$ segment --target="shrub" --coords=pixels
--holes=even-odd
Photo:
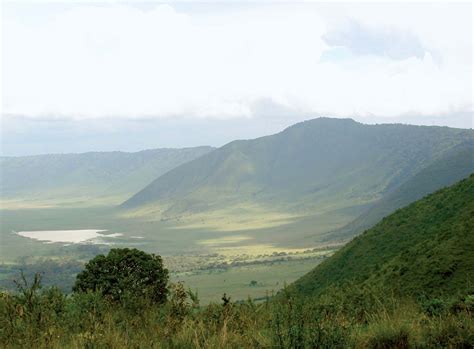
[[[439,316],[442,314],[446,307],[445,302],[442,300],[435,298],[427,301],[423,304],[425,309],[425,311],[428,315],[433,316]]]
[[[59,334],[64,317],[66,302],[66,297],[60,290],[54,287],[42,290],[41,281],[41,275],[36,273],[33,280],[30,284],[22,272],[20,281],[15,281],[19,292],[13,294],[0,292],[0,348],[4,344],[16,343],[21,347],[39,347],[51,342]]]

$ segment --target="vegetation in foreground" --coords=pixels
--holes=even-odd
[[[118,301],[100,292],[76,292],[69,297],[54,288],[41,290],[38,276],[30,286],[25,280],[19,284],[19,292],[15,294],[2,293],[0,299],[0,346],[6,348],[250,348],[462,348],[471,348],[474,344],[474,295],[447,298],[417,299],[400,299],[383,290],[348,286],[343,289],[335,290],[320,298],[301,298],[285,290],[280,296],[257,304],[251,301],[236,303],[224,294],[222,303],[200,307],[197,295],[189,291],[181,283],[169,285],[170,294],[165,303],[159,303],[147,298],[123,297]]]

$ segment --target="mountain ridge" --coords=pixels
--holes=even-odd
[[[456,145],[473,139],[473,131],[432,126],[417,126],[397,124],[365,125],[349,119],[318,118],[292,125],[279,133],[250,140],[239,140],[231,142],[200,158],[179,166],[155,180],[120,205],[121,209],[133,209],[157,203],[165,208],[163,212],[171,216],[180,214],[205,211],[214,206],[237,205],[243,201],[254,201],[268,205],[283,206],[285,210],[297,210],[304,206],[307,212],[314,208],[334,204],[341,207],[374,202],[412,176],[443,153]]]
[[[63,154],[49,154],[15,157],[0,157],[1,178],[0,189],[3,199],[14,198],[21,198],[56,199],[77,196],[86,196],[90,198],[96,198],[102,196],[116,196],[123,197],[129,195],[147,185],[150,181],[176,166],[212,151],[213,147],[201,147],[176,149],[168,148],[143,150],[138,152],[94,152]]]

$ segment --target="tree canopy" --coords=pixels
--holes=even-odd
[[[145,298],[158,303],[166,301],[168,291],[167,284],[169,276],[167,269],[163,267],[162,259],[159,255],[149,254],[136,249],[119,248],[110,250],[106,257],[102,254],[95,257],[87,263],[84,270],[77,275],[76,283],[73,288],[73,292],[85,292],[90,291],[99,292],[111,299],[115,301],[119,301],[125,297],[136,297]]]

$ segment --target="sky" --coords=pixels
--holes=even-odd
[[[277,132],[294,123],[319,116],[352,118],[365,123],[401,123],[473,128],[473,10],[471,2],[453,3],[388,3],[192,2],[71,2],[9,1],[2,3],[1,26],[1,154],[14,156],[30,154],[116,150],[131,151],[157,147],[220,146],[232,140],[252,138]]]

